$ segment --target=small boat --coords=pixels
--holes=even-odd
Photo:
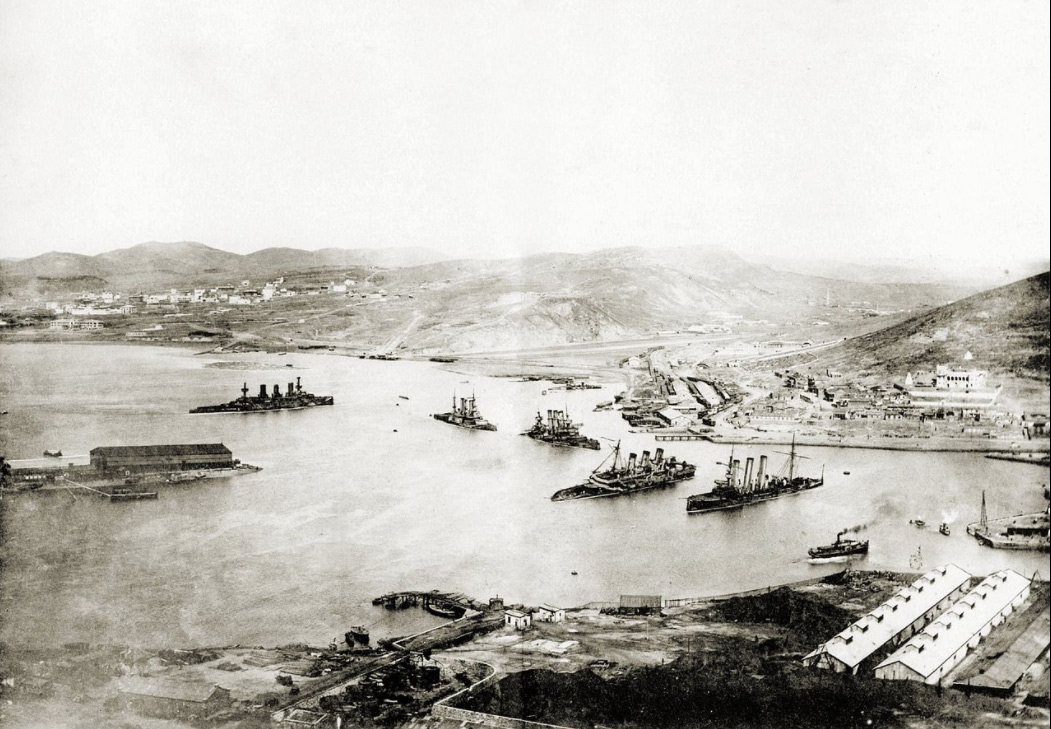
[[[950,529],[947,523],[944,522],[939,525],[939,533],[946,536],[950,536]]]
[[[109,495],[110,502],[123,502],[143,500],[154,500],[158,498],[158,492],[154,491],[137,491],[129,489],[114,489]]]
[[[824,559],[862,554],[867,554],[869,546],[869,540],[860,541],[842,538],[843,531],[837,534],[836,541],[829,545],[815,547],[808,550],[810,557],[816,559]]]
[[[464,616],[465,611],[461,608],[443,604],[427,603],[424,607],[426,611],[439,617],[454,619],[458,619]]]
[[[577,571],[573,571],[572,570],[571,575],[576,576],[578,575],[578,573]]]
[[[344,636],[346,642],[350,647],[354,647],[355,643],[368,645],[370,641],[370,634],[367,626],[353,626],[350,631],[346,632]]]
[[[843,475],[849,475],[852,473],[849,471],[843,471]]]
[[[922,518],[917,518],[909,521],[909,523],[919,528],[925,527],[926,523]]]
[[[410,399],[408,396],[402,395],[398,395],[398,398],[404,400],[408,401]]]
[[[43,450],[43,456],[47,457],[61,458],[63,454],[60,450],[49,450]]]

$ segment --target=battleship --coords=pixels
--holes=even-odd
[[[760,456],[758,470],[753,474],[754,458],[748,457],[742,472],[740,459],[734,459],[732,450],[724,478],[716,481],[716,487],[710,492],[688,496],[686,509],[688,513],[697,513],[735,508],[758,503],[816,488],[824,484],[823,468],[819,478],[797,476],[794,463],[799,456],[795,453],[795,442],[793,438],[788,460],[777,474],[771,475],[767,472],[767,455]]]
[[[601,445],[598,440],[581,435],[579,431],[580,426],[572,422],[567,413],[561,410],[552,410],[548,409],[546,423],[542,415],[538,412],[533,427],[521,434],[538,441],[561,447],[576,447],[599,450]]]
[[[856,555],[863,555],[868,553],[869,541],[867,540],[862,541],[842,538],[843,532],[837,533],[836,540],[832,544],[815,547],[808,550],[810,557],[814,559],[824,559]]]
[[[637,459],[636,453],[630,453],[626,462],[622,461],[619,441],[610,454],[590,475],[586,482],[560,490],[550,497],[552,501],[559,501],[617,496],[668,486],[693,477],[696,470],[695,466],[672,457],[665,459],[662,448],[657,448],[651,461],[649,451],[643,451],[641,459]]]
[[[477,409],[474,395],[469,398],[459,398],[459,405],[454,393],[452,404],[452,412],[431,414],[434,419],[460,427],[475,430],[496,431],[497,427],[483,418]]]
[[[265,384],[260,385],[259,394],[249,398],[247,384],[243,384],[241,397],[224,404],[198,407],[190,410],[190,414],[207,413],[240,413],[300,409],[319,406],[334,405],[333,396],[318,396],[304,391],[298,376],[295,383],[288,382],[285,394],[281,393],[279,384],[275,384],[269,394]]]

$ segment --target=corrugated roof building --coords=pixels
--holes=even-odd
[[[226,707],[230,702],[230,691],[215,684],[195,683],[161,678],[129,677],[119,681],[118,691],[125,706],[139,713],[166,718],[204,718]]]
[[[837,671],[857,674],[862,664],[883,648],[897,646],[908,640],[945,610],[967,590],[971,575],[955,565],[948,564],[930,571],[810,653],[803,660],[804,665]]]
[[[1030,593],[1030,581],[1012,570],[1003,570],[988,577],[893,654],[876,667],[875,676],[880,679],[921,681],[930,684],[938,683],[965,658],[968,652],[974,648],[1027,599]]]
[[[235,464],[231,450],[221,443],[203,443],[197,444],[97,447],[89,452],[91,465],[100,471],[124,471],[130,473],[183,470],[226,468],[233,468]]]

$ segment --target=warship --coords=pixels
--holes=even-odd
[[[580,426],[572,422],[567,413],[561,410],[549,410],[547,412],[547,420],[538,412],[533,427],[521,434],[539,441],[562,447],[578,447],[596,450],[600,450],[600,444],[598,440],[581,435],[579,431]]]
[[[247,384],[243,384],[241,397],[224,404],[198,407],[190,410],[190,414],[207,413],[239,413],[299,409],[319,406],[334,405],[333,396],[318,396],[304,391],[298,376],[296,382],[287,384],[286,392],[282,395],[279,384],[275,384],[269,394],[265,384],[260,385],[259,394],[249,398]]]
[[[839,532],[835,540],[832,544],[815,547],[808,550],[810,557],[816,559],[825,559],[846,556],[867,554],[869,546],[869,540],[862,541],[842,538],[843,532]]]
[[[795,469],[795,460],[801,457],[795,453],[795,440],[793,436],[788,460],[777,474],[771,476],[767,471],[767,455],[760,455],[758,469],[753,475],[754,458],[748,457],[742,472],[740,459],[734,459],[732,450],[724,478],[716,481],[716,487],[710,492],[688,496],[686,509],[688,513],[697,513],[734,508],[759,503],[819,487],[824,484],[823,469],[820,477],[814,478],[798,476]]]
[[[496,431],[497,427],[483,418],[477,409],[474,395],[469,398],[459,398],[459,405],[455,394],[453,394],[452,411],[447,413],[441,413],[431,414],[434,419],[460,427],[475,430]]]
[[[622,460],[619,440],[612,452],[590,475],[586,482],[560,490],[550,497],[552,501],[559,501],[616,496],[668,486],[693,477],[696,467],[673,457],[665,459],[662,448],[657,448],[651,461],[649,451],[643,451],[641,459],[631,452],[626,462]]]

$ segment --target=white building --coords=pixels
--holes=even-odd
[[[974,648],[1027,599],[1030,593],[1030,581],[1012,570],[1003,570],[990,576],[875,668],[875,675],[879,679],[920,681],[929,684],[937,684],[964,659],[969,651]]]
[[[565,609],[546,604],[542,604],[535,610],[533,614],[537,622],[561,623],[565,620]]]
[[[945,610],[967,590],[971,575],[955,565],[948,564],[927,573],[803,658],[804,665],[857,675],[861,663],[886,645],[895,646],[904,643]]]
[[[666,407],[656,412],[656,416],[670,427],[685,428],[692,424],[691,418],[680,411],[670,407]]]
[[[517,630],[524,630],[531,625],[531,615],[514,609],[508,609],[504,611],[504,621],[506,626],[511,626]]]
[[[987,372],[976,370],[954,370],[946,365],[937,365],[935,375],[935,387],[939,389],[960,389],[967,390],[982,389],[986,387]]]

